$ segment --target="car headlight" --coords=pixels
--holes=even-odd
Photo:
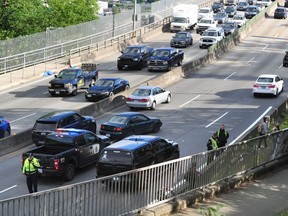
[[[164,66],[165,65],[169,63],[167,61],[163,61]]]
[[[148,59],[147,64],[150,64],[150,61]]]
[[[109,93],[110,92],[106,91],[101,93],[104,95],[107,95],[108,97]]]
[[[64,86],[65,88],[69,88],[73,85],[70,83],[66,84]]]
[[[133,58],[133,61],[138,61],[140,59],[138,58]]]
[[[122,59],[119,57],[118,57],[117,61],[118,59],[118,61]]]

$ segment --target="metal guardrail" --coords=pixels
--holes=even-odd
[[[251,169],[276,159],[286,154],[288,150],[287,140],[288,136],[288,128],[280,131],[234,144],[217,150],[206,152],[143,168],[111,176],[105,177],[63,187],[0,201],[0,214],[4,216],[24,215],[39,216],[83,216],[103,216],[129,215],[144,208],[154,206],[172,199],[178,196],[192,191],[200,187],[205,186],[234,175]]]

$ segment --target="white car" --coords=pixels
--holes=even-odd
[[[270,6],[271,3],[272,5],[272,1],[270,0],[262,0],[258,2],[262,4],[266,7]]]
[[[272,74],[263,74],[258,77],[253,86],[253,94],[256,98],[257,95],[264,94],[271,94],[275,96],[278,96],[284,89],[284,82],[282,78],[280,76]]]
[[[245,16],[240,14],[238,14],[234,15],[234,16],[231,21],[231,22],[235,22],[237,24],[238,28],[239,28],[244,25],[247,21],[246,17]]]
[[[171,92],[161,88],[162,87],[154,86],[141,86],[134,90],[132,94],[128,97],[127,96],[126,102],[127,106],[131,109],[138,108],[147,108],[155,111],[157,103],[158,104],[165,103],[170,103],[171,101]]]
[[[204,8],[200,8],[198,12],[198,20],[204,18],[213,18],[214,13],[212,7],[202,7]]]

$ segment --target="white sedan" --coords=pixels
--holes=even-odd
[[[171,95],[170,91],[168,91],[157,86],[141,86],[134,90],[132,94],[126,99],[126,103],[130,109],[139,108],[150,108],[151,110],[155,110],[157,104],[166,103],[170,103],[171,101]]]
[[[282,78],[277,75],[271,74],[263,74],[258,77],[253,86],[253,95],[256,96],[260,94],[271,94],[275,96],[276,96],[281,92],[284,90],[284,82]]]

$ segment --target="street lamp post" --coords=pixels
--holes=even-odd
[[[137,0],[134,0],[134,6],[133,19],[133,31],[135,31],[136,27],[136,15],[137,17],[136,12]]]

